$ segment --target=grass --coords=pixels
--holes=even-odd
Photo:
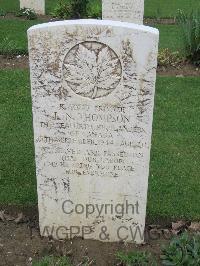
[[[199,133],[200,123],[200,109],[199,105],[200,97],[200,82],[199,78],[192,78],[158,77],[156,92],[153,138],[148,204],[148,216],[152,219],[159,217],[184,217],[190,219],[200,219],[200,208],[199,201],[200,181],[199,177],[200,167],[200,137]],[[0,152],[1,156],[0,161],[0,202],[6,204],[35,204],[37,200],[36,191],[36,185],[33,143],[31,101],[29,82],[29,72],[25,70],[6,71],[1,69],[0,74]]]
[[[20,3],[19,1],[11,0],[5,0],[7,1],[3,0],[0,0],[0,9],[1,9],[7,12],[17,12],[15,11],[19,10],[19,3]]]
[[[123,252],[118,252],[116,255],[116,256],[120,263],[116,265],[133,266],[157,266],[157,265],[154,258],[153,257],[150,253],[148,253],[140,251],[134,251],[127,253],[127,254]]]
[[[154,115],[153,139],[152,143],[151,164],[148,209],[148,217],[181,217],[199,219],[200,217],[199,193],[200,189],[200,181],[199,176],[200,170],[200,166],[199,162],[200,158],[200,136],[199,134],[200,122],[199,118],[200,114],[200,109],[199,105],[200,99],[200,89],[199,91],[200,82],[200,78],[176,78],[168,77],[164,78],[158,78],[156,94],[155,110]]]
[[[12,44],[13,42],[13,47],[9,48],[11,47],[5,48],[11,52],[9,53],[19,54],[28,53],[27,44],[27,34],[26,32],[28,28],[35,24],[41,23],[42,22],[37,20],[35,21],[26,21],[16,20],[14,24],[12,20],[0,20],[0,53],[5,53],[5,51],[1,47],[1,43],[4,42],[4,39],[7,38],[9,39]],[[160,49],[164,48],[168,48],[173,51],[179,50],[183,50],[183,44],[181,40],[181,35],[180,30],[177,25],[158,25],[154,26],[157,27],[160,31]]]
[[[32,266],[72,266],[72,265],[67,257],[59,257],[47,256],[45,257],[38,262],[33,262]]]
[[[0,54],[6,54],[4,53],[15,54],[21,54],[28,53],[27,34],[27,29],[36,23],[35,21],[31,21],[27,20],[28,21],[18,20],[15,21],[11,20],[0,20]],[[41,23],[38,20],[37,23]],[[13,45],[8,45],[9,43]],[[5,47],[5,43],[7,44]]]
[[[32,119],[31,118],[31,100],[29,84],[29,77],[28,72],[24,72],[18,70],[14,71],[0,71],[0,128],[0,152],[1,156],[0,163],[0,203],[32,204],[36,202],[36,189],[35,170],[33,146]]]
[[[198,8],[200,8],[200,1],[198,0],[145,0],[145,17],[156,18],[172,18],[176,16],[178,8],[186,12],[189,12]]]
[[[161,25],[155,25],[155,27],[159,29],[160,35],[159,45],[159,49],[169,48],[169,50],[174,51],[180,51],[182,54],[184,50],[183,42],[182,41],[182,37],[180,29],[177,25],[163,25],[159,24]]]

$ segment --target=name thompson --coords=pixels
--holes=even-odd
[[[113,215],[117,216],[122,217],[125,215],[134,215],[139,214],[139,203],[137,202],[134,204],[129,203],[127,199],[124,203],[120,203],[114,204],[115,203],[105,204],[86,204],[84,205],[80,203],[76,204],[70,200],[67,200],[63,202],[62,207],[63,212],[68,215],[72,215],[74,213],[78,215],[85,215],[86,218],[89,218],[89,216],[95,216],[96,218],[100,218],[101,216],[108,215]]]

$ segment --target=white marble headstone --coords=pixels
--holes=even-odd
[[[51,235],[55,238],[70,238],[77,235],[87,238],[105,241],[116,241],[125,240],[140,243],[144,240],[140,235],[144,231],[146,208],[151,139],[157,59],[158,37],[158,31],[152,28],[128,23],[92,20],[78,20],[74,21],[63,21],[32,26],[28,31],[31,78],[34,134],[40,227],[42,235]]]
[[[143,24],[144,8],[144,0],[102,0],[102,18],[105,19],[114,20],[139,24]]]
[[[44,15],[45,13],[45,0],[20,0],[20,9],[24,8],[28,8],[32,9],[37,13],[35,14]]]

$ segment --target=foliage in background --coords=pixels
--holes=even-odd
[[[179,11],[177,17],[177,21],[181,28],[183,35],[184,45],[186,53],[186,56],[196,65],[200,66],[200,9],[190,13],[189,15],[180,10]]]
[[[183,61],[183,59],[178,51],[176,52],[172,52],[167,48],[163,49],[161,49],[158,54],[158,66],[163,66],[165,67],[170,66],[175,67],[179,67],[180,65]]]
[[[0,9],[0,16],[5,16],[6,15],[6,11],[5,11],[2,9]]]
[[[16,13],[16,16],[19,17],[25,17],[30,20],[32,20],[37,19],[37,15],[36,15],[35,11],[29,8],[24,8],[20,9],[20,11]]]
[[[33,262],[32,266],[73,266],[70,263],[68,258],[66,257],[59,257],[47,256],[45,257],[41,260],[38,262]]]
[[[100,0],[89,0],[87,4],[86,10],[87,14],[88,17],[95,18],[101,18],[102,14],[102,1]]]
[[[73,17],[78,18],[82,18],[86,16],[86,12],[87,6],[89,0],[70,0],[72,1],[73,11]]]
[[[53,16],[56,17],[64,19],[69,19],[71,17],[72,11],[72,6],[70,2],[65,0],[59,0],[59,2],[54,9],[54,11],[52,13]]]
[[[53,16],[58,17],[64,19],[78,18],[82,18],[86,16],[86,12],[88,1],[89,0],[59,0],[59,1],[52,14]]]
[[[162,261],[162,265],[169,266],[169,265],[190,266],[199,266],[200,264],[200,235],[197,235],[192,237],[187,233],[183,233],[180,237],[176,237],[172,239],[168,247],[164,248],[163,250],[163,254],[161,257]]]
[[[157,266],[157,264],[154,259],[151,255],[151,254],[144,252],[134,251],[126,254],[122,252],[117,253],[117,258],[120,262],[121,263],[117,265],[124,266]]]

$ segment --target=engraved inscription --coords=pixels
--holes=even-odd
[[[78,95],[92,99],[100,98],[108,95],[117,87],[120,82],[122,74],[122,69],[120,61],[116,53],[108,46],[100,42],[88,41],[76,45],[69,51],[65,57],[63,64],[63,72],[64,82]]]
[[[139,24],[143,24],[144,6],[144,0],[102,0],[102,15],[103,19],[107,19],[124,21]]]
[[[142,235],[145,225],[146,205],[151,139],[155,82],[158,35],[157,30],[126,23],[92,20],[77,20],[57,22],[34,27],[28,31],[29,37],[29,54],[30,58],[34,132],[38,201],[40,216],[40,231],[42,236],[51,236],[56,239],[66,239],[68,233],[55,234],[58,229],[63,226],[77,228],[84,226],[91,227],[92,231],[83,238],[98,240],[102,227],[106,227],[109,235],[108,241],[113,242],[119,241],[118,228],[123,228],[127,242],[143,243]],[[87,217],[81,212],[79,216],[75,213],[64,213],[62,206],[66,200],[84,205],[103,206],[114,203],[120,205],[127,201],[133,204],[137,201],[140,207],[138,215],[130,213],[125,214],[121,217],[115,213],[103,213],[98,219],[94,213]],[[124,228],[129,228],[137,224],[141,230],[133,239]],[[48,227],[49,234],[43,230]],[[129,0],[119,0],[123,3]]]

